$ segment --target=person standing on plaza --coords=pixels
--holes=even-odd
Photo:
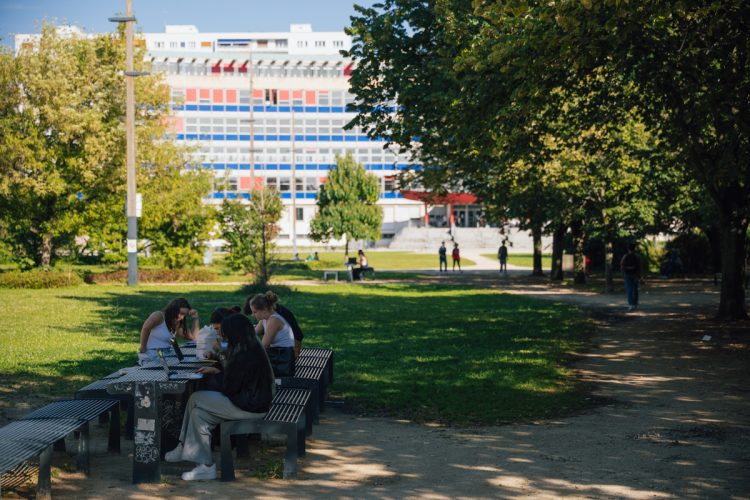
[[[460,272],[462,272],[461,268],[460,259],[461,261],[459,247],[458,243],[454,243],[454,247],[452,253],[452,269],[454,272],[457,264]]]
[[[445,244],[443,240],[439,249],[439,258],[440,272],[444,272],[443,271],[447,272],[447,250]]]
[[[498,257],[500,268],[500,272],[507,274],[507,263],[508,251],[505,242],[504,240],[498,250]]]
[[[620,266],[624,276],[624,281],[628,303],[628,312],[637,309],[639,296],[638,288],[641,272],[641,263],[639,258],[635,252],[635,244],[630,243],[627,248],[627,252],[621,261]]]

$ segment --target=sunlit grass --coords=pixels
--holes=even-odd
[[[533,268],[533,254],[517,254],[509,253],[507,263],[514,266]],[[542,269],[551,269],[551,254],[542,254]],[[490,259],[497,260],[497,253],[489,253],[485,254],[481,254],[482,256]]]
[[[370,285],[330,283],[326,286],[301,287],[282,295],[282,301],[296,313],[306,333],[305,346],[335,349],[335,380],[331,395],[367,412],[459,424],[494,423],[558,415],[582,406],[582,398],[565,363],[588,328],[574,309],[564,305],[505,295],[493,290],[471,289],[451,286],[407,284]],[[179,295],[186,297],[206,321],[213,307],[242,304],[247,295],[239,286],[219,285],[137,287],[88,285],[65,289],[45,290],[0,290],[0,318],[5,326],[0,331],[0,380],[15,392],[70,398],[76,389],[121,367],[135,363],[138,331],[146,316]]]

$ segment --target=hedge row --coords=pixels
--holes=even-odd
[[[210,282],[218,280],[218,275],[211,271],[200,269],[139,269],[138,274],[138,281],[144,283],[163,283],[186,282]],[[86,275],[86,282],[95,284],[106,283],[127,283],[128,271],[123,269],[115,271],[103,273],[91,273]]]
[[[83,284],[82,278],[75,272],[45,271],[30,271],[26,272],[16,271],[11,271],[0,273],[0,288],[18,288],[37,289],[67,287]]]

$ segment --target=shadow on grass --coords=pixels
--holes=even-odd
[[[586,328],[574,309],[567,306],[497,293],[491,290],[441,285],[400,284],[330,285],[325,287],[277,288],[281,301],[295,312],[305,332],[305,346],[333,348],[335,355],[335,381],[331,396],[345,400],[349,408],[370,413],[405,416],[419,421],[436,420],[454,424],[497,423],[559,414],[580,407],[582,399],[564,366]],[[248,295],[246,287],[197,286],[190,288],[106,288],[100,293],[65,293],[64,300],[93,302],[98,315],[89,323],[65,326],[70,329],[89,331],[119,345],[133,345],[132,352],[87,351],[80,359],[55,361],[54,369],[60,378],[42,381],[30,371],[12,374],[17,384],[35,377],[35,391],[58,391],[68,394],[87,383],[133,362],[142,320],[177,296],[185,296],[200,312],[203,325],[214,307],[242,305]]]

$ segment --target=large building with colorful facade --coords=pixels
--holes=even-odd
[[[382,233],[384,243],[406,226],[458,226],[475,227],[480,221],[480,208],[469,198],[429,206],[420,196],[398,191],[395,177],[408,165],[408,158],[384,148],[385,140],[370,140],[358,127],[347,130],[343,128],[355,115],[346,108],[354,99],[349,92],[349,78],[354,64],[339,53],[351,47],[351,38],[343,32],[314,32],[308,24],[293,24],[288,32],[228,33],[202,33],[193,25],[166,26],[164,33],[143,33],[138,41],[145,44],[152,73],[162,73],[171,90],[175,118],[172,130],[178,141],[195,147],[195,161],[214,173],[213,189],[206,202],[218,204],[225,199],[247,199],[253,186],[272,186],[280,192],[285,208],[281,223],[280,245],[307,245],[310,222],[316,211],[316,193],[335,164],[335,156],[349,153],[381,182],[380,201],[384,213]],[[30,35],[17,35],[16,46],[20,46]]]

